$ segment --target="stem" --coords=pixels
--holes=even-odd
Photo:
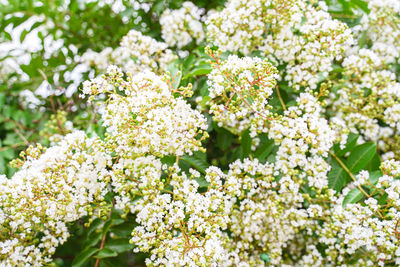
[[[101,242],[101,244],[99,248],[99,252],[102,248],[103,250],[103,248],[105,244],[107,233],[108,232],[105,232]],[[112,209],[114,206],[114,199],[112,205],[112,206],[108,215],[108,219],[110,219],[112,213]],[[95,267],[98,267],[99,261],[100,263],[100,258],[99,258],[96,260]]]
[[[103,236],[101,244],[99,250],[100,250],[104,247],[107,234],[106,232],[104,236]],[[98,267],[99,261],[100,263],[100,258],[99,258],[96,260],[95,267]]]
[[[280,92],[278,84],[276,87],[276,91],[280,102],[284,110],[287,110],[286,106],[282,98]]]
[[[357,181],[353,174],[351,172],[339,157],[330,151],[329,152],[329,153],[340,165],[351,178],[355,183]],[[357,185],[358,189],[368,198],[370,197],[363,188],[359,185]]]

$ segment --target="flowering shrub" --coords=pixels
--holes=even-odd
[[[400,71],[400,3],[394,0],[338,1],[229,0],[224,3],[148,1],[116,2],[96,1],[91,4],[99,13],[105,5],[124,18],[130,9],[136,26],[117,36],[118,40],[78,51],[73,60],[88,70],[84,79],[76,81],[80,91],[70,95],[54,92],[39,100],[37,91],[23,90],[15,101],[33,112],[42,111],[45,119],[34,134],[40,143],[30,146],[9,164],[8,175],[0,175],[0,266],[212,266],[400,266]],[[8,102],[0,97],[6,130],[15,125],[15,134],[28,145],[33,141],[29,121],[12,117]],[[1,81],[8,86],[17,86],[25,68],[16,61],[0,67]],[[39,68],[46,84],[57,83]],[[0,156],[10,148],[0,147]]]

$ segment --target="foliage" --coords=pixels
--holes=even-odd
[[[284,0],[173,1],[169,0],[0,1],[0,162],[0,189],[0,266],[157,266],[267,266],[400,265],[400,260],[400,70],[400,6],[396,0],[307,0],[302,1]]]

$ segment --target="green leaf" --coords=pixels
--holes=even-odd
[[[377,152],[374,156],[364,169],[369,171],[372,172],[373,172],[380,169],[381,162],[380,157]]]
[[[87,235],[91,235],[95,230],[100,228],[101,227],[102,227],[105,222],[105,221],[99,218],[96,219],[90,224]]]
[[[378,205],[383,205],[387,203],[387,198],[388,196],[386,192],[385,194],[384,194],[377,199],[378,201]]]
[[[183,69],[190,69],[192,64],[195,62],[196,62],[196,58],[195,58],[194,54],[190,54],[185,60],[183,64]]]
[[[94,246],[101,240],[103,235],[102,232],[92,232],[84,241],[85,246],[89,247],[93,247]]]
[[[106,244],[104,248],[106,248],[116,252],[117,253],[122,253],[131,250],[133,250],[134,246],[134,245],[129,243],[129,238],[117,238],[119,239],[115,239],[107,240]]]
[[[181,67],[177,61],[174,61],[167,66],[167,69],[171,75],[171,80],[173,77],[172,86],[174,89],[178,89],[181,81],[182,77]]]
[[[242,152],[241,159],[247,158],[251,152],[251,146],[252,140],[250,136],[250,130],[248,129],[242,133],[241,138],[241,142]]]
[[[196,66],[194,69],[187,74],[185,75],[184,79],[185,79],[198,75],[204,75],[209,74],[212,70],[212,68],[210,64],[203,64]]]
[[[104,259],[100,261],[99,266],[100,267],[115,267],[116,265],[115,259],[117,258],[113,258],[112,260]],[[118,266],[120,266],[119,264]]]
[[[201,101],[200,104],[201,107],[205,108],[211,98],[211,97],[207,95],[208,96],[204,96]]]
[[[270,261],[269,253],[263,253],[260,255],[260,259],[266,263],[269,263]]]
[[[198,183],[200,188],[208,188],[208,187],[210,183],[208,182],[207,181],[204,176],[200,176],[202,177],[196,178],[195,179]]]
[[[130,222],[126,222],[122,224],[117,226],[113,226],[110,230],[110,232],[111,232],[119,237],[123,237],[127,238],[131,236],[132,231],[134,227],[134,225]]]
[[[363,195],[364,196],[362,192],[357,188],[355,188],[351,190],[345,197],[342,204],[344,206],[348,204],[355,203],[362,199]]]
[[[26,29],[24,29],[21,34],[20,37],[20,43],[23,43],[24,39],[25,41],[26,35],[31,31],[29,31]]]
[[[0,174],[5,174],[7,164],[6,163],[6,162],[3,157],[0,157]]]
[[[330,157],[331,166],[331,170],[328,174],[328,184],[329,188],[336,190],[338,192],[340,192],[343,187],[350,179],[349,175],[346,172],[337,161],[337,160],[332,157]]]
[[[268,141],[261,145],[255,152],[254,156],[260,160],[260,161],[264,161],[272,151],[275,145],[273,140],[268,140]]]
[[[364,47],[367,42],[367,31],[363,31],[360,38],[359,37],[358,44],[361,49],[362,48]]]
[[[5,31],[3,31],[2,33],[4,36],[6,41],[7,40],[12,41],[12,37],[11,34]]]
[[[227,130],[223,128],[215,128],[216,132],[217,132],[216,139],[216,146],[222,150],[227,150],[231,145],[233,141],[234,137],[234,135],[230,132]]]
[[[374,156],[376,153],[376,144],[371,142],[369,142],[361,145],[357,146],[353,149],[346,162],[346,164],[351,172],[356,173],[363,169],[371,160]]]
[[[347,141],[344,149],[342,151],[339,144],[335,144],[334,149],[336,155],[340,157],[345,155],[346,153],[350,151],[354,148],[359,137],[359,135],[352,133],[350,133],[347,139]]]
[[[203,153],[196,152],[191,155],[192,156],[186,155],[182,156],[182,160],[189,164],[203,174],[207,173],[205,171],[209,166],[209,164],[207,163],[205,155],[203,156],[200,155]]]
[[[102,231],[103,235],[105,235],[108,231],[112,225],[112,220],[110,220],[105,223]]]
[[[378,171],[371,172],[369,177],[369,181],[374,185],[378,182],[379,178],[382,177],[382,172],[380,170],[376,170]]]
[[[111,220],[113,226],[114,225],[119,225],[125,222],[125,220],[121,218],[116,218]]]
[[[85,249],[75,257],[72,263],[72,267],[78,267],[83,266],[89,261],[90,257],[96,253],[99,249],[97,248],[93,248],[89,247]]]
[[[8,160],[11,160],[15,158],[14,151],[14,149],[10,148],[7,149],[0,152],[0,156],[3,157]],[[1,148],[1,144],[0,146]]]
[[[114,257],[118,255],[118,253],[117,252],[105,247],[99,251],[98,252],[94,257],[97,258],[101,259],[104,258]]]
[[[352,0],[352,4],[353,3],[359,7],[361,9],[368,14],[370,13],[370,11],[368,7],[368,5],[365,1],[361,0]]]

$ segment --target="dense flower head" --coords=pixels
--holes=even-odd
[[[361,39],[364,34],[371,43],[371,50],[378,54],[385,63],[397,63],[400,57],[400,19],[399,15],[400,11],[400,5],[398,1],[394,0],[378,1],[380,0],[367,0],[370,13],[363,16],[359,26],[355,29]]]
[[[224,255],[223,242],[224,240],[222,230],[226,229],[228,219],[227,212],[232,204],[225,196],[222,190],[220,177],[212,175],[212,179],[206,177],[210,183],[205,193],[199,193],[199,184],[196,180],[198,174],[194,171],[189,178],[178,166],[174,165],[165,169],[167,184],[154,189],[151,201],[145,198],[136,201],[133,208],[137,214],[136,220],[139,225],[133,229],[131,242],[137,245],[136,252],[150,252],[151,256],[145,261],[148,266],[171,266],[175,265],[188,266],[215,266]]]
[[[97,138],[89,138],[82,132],[77,131],[67,135],[57,146],[50,147],[43,153],[38,149],[29,149],[27,154],[23,154],[25,158],[19,171],[14,174],[9,180],[4,176],[0,176],[0,223],[2,227],[0,233],[0,261],[2,266],[13,266],[26,265],[40,266],[51,261],[51,255],[55,252],[55,248],[65,242],[69,235],[67,223],[75,221],[84,216],[101,216],[104,211],[99,210],[100,213],[96,214],[93,208],[97,205],[102,205],[107,191],[106,187],[110,179],[110,175],[105,166],[110,163],[111,158],[105,153],[102,141]]]
[[[158,191],[164,188],[164,184],[161,179],[161,176],[163,172],[161,161],[153,156],[146,156],[148,157],[128,158],[119,158],[118,162],[113,165],[112,174],[112,180],[113,190],[117,193],[115,207],[127,213],[134,213],[136,209],[136,203],[133,201],[136,196],[141,196],[144,201],[152,201],[157,194]]]
[[[282,251],[288,242],[295,237],[295,233],[306,223],[307,211],[299,209],[301,205],[300,199],[295,196],[298,192],[288,191],[285,190],[285,181],[276,180],[275,165],[270,163],[263,164],[255,160],[245,159],[243,162],[237,161],[231,164],[228,174],[220,175],[225,179],[224,188],[228,195],[234,199],[234,204],[229,215],[228,231],[232,237],[228,239],[225,245],[227,254],[221,266],[243,266],[262,265],[264,261],[259,257],[263,253],[269,253],[272,264],[278,264],[282,259]]]
[[[400,107],[398,103],[400,96],[400,83],[396,81],[396,76],[394,72],[387,68],[381,56],[372,50],[364,48],[356,51],[344,58],[342,65],[344,69],[343,73],[345,78],[334,82],[340,86],[337,95],[331,94],[332,109],[335,113],[333,117],[337,120],[342,120],[346,128],[355,133],[361,134],[363,139],[378,142],[379,147],[382,151],[387,152],[392,151],[397,154],[397,149],[400,145],[399,141],[396,137],[399,133],[398,123],[400,118]]]
[[[281,120],[275,120],[271,122],[271,126],[269,130],[269,137],[279,144],[276,161],[276,167],[284,173],[294,173],[296,168],[301,167],[305,172],[299,176],[306,175],[310,185],[319,188],[327,187],[327,181],[326,176],[330,168],[329,164],[323,159],[328,156],[328,152],[332,147],[336,137],[336,133],[329,125],[326,119],[321,117],[321,107],[316,98],[307,93],[301,93],[297,100],[297,105],[289,108],[285,113]]]
[[[74,128],[69,113],[61,109],[50,117],[40,135],[50,142],[50,147],[30,147],[10,164],[19,169],[9,178],[0,175],[0,266],[49,266],[56,251],[75,231],[86,238],[82,243],[88,261],[106,264],[104,257],[117,257],[128,251],[146,256],[144,263],[148,266],[383,266],[400,265],[400,91],[399,73],[400,45],[400,2],[396,0],[367,0],[369,13],[362,1],[354,1],[354,14],[340,21],[330,17],[339,15],[333,8],[345,5],[346,1],[326,1],[309,0],[229,0],[203,16],[214,3],[202,3],[200,8],[190,2],[183,2],[181,8],[161,10],[163,1],[144,5],[136,2],[136,7],[159,23],[144,30],[165,43],[134,30],[129,31],[116,48],[108,47],[99,52],[88,51],[79,59],[103,73],[83,83],[81,98],[88,97],[89,107],[97,107],[89,120],[102,125],[88,125],[87,134]],[[6,121],[5,128],[16,125],[14,136],[21,137],[18,112]],[[0,66],[0,82],[8,85],[9,65]],[[0,164],[10,153],[0,148]],[[76,120],[79,128],[86,121],[83,117]],[[0,104],[9,102],[0,94]],[[14,111],[1,108],[6,114]]]
[[[382,174],[374,178],[366,171],[362,171],[357,175],[355,183],[351,184],[343,190],[341,197],[337,199],[336,204],[331,207],[332,220],[326,221],[322,226],[320,234],[319,241],[327,246],[326,253],[326,263],[345,264],[349,258],[355,257],[361,265],[374,266],[384,266],[392,263],[397,265],[400,264],[400,250],[399,231],[398,227],[400,219],[399,201],[400,193],[400,181],[395,178],[399,172],[399,162],[393,161],[384,161],[381,166]],[[361,186],[372,188],[370,192],[374,195],[381,195],[387,197],[387,201],[383,204],[375,197],[367,196],[359,203],[345,204],[343,197],[347,195],[354,184]],[[358,252],[364,257],[356,256]],[[355,188],[352,191],[359,189]]]
[[[241,0],[232,0],[227,2],[225,9],[218,13],[214,13],[209,16],[207,22],[207,29],[208,39],[224,51],[239,51],[246,55],[254,51],[259,50],[265,53],[265,55],[279,64],[285,64],[284,79],[297,90],[302,86],[307,88],[316,89],[319,80],[318,76],[326,76],[332,68],[332,62],[335,58],[339,59],[352,42],[351,33],[344,23],[332,19],[327,11],[326,5],[322,2],[316,7],[306,1],[260,0],[245,1]]]
[[[82,57],[82,61],[91,66],[94,66],[103,72],[111,65],[117,65],[121,67],[126,71],[137,72],[148,70],[159,73],[163,73],[167,69],[167,65],[171,62],[176,59],[176,55],[173,54],[171,50],[167,49],[168,45],[158,41],[135,30],[131,30],[122,39],[119,47],[115,49],[107,48],[100,52],[88,51]]]
[[[9,81],[10,75],[14,73],[16,71],[15,69],[10,63],[6,62],[2,62],[2,65],[0,67],[0,82],[3,83],[8,83]]]
[[[205,117],[197,111],[192,109],[188,103],[181,97],[174,98],[174,94],[178,89],[174,89],[168,80],[149,71],[136,74],[127,73],[126,81],[120,69],[113,67],[109,69],[108,74],[85,84],[83,91],[91,94],[104,93],[108,95],[102,116],[108,135],[107,141],[110,146],[110,150],[119,154],[138,155],[152,154],[159,156],[170,154],[180,156],[186,153],[190,154],[194,151],[202,150],[201,141],[207,137],[207,123]],[[189,88],[183,88],[182,94],[188,93]],[[124,94],[116,94],[116,89]]]
[[[213,70],[208,76],[210,113],[213,115],[214,120],[234,133],[238,134],[250,127],[251,135],[255,135],[262,132],[266,122],[271,115],[269,111],[270,106],[268,104],[269,99],[273,93],[276,83],[276,76],[277,70],[269,63],[267,59],[263,60],[257,57],[246,57],[240,58],[235,55],[231,55],[225,60],[221,60],[218,55],[214,55],[214,52],[209,51],[210,55],[215,58],[213,63],[212,61]]]
[[[162,37],[169,46],[177,46],[179,49],[189,44],[194,40],[198,45],[205,37],[205,35],[201,21],[201,17],[205,11],[197,7],[191,2],[187,1],[183,3],[181,8],[176,10],[166,9],[162,14],[160,18],[160,22],[162,30]]]

